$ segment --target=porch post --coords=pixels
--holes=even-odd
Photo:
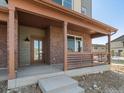
[[[7,42],[9,43],[7,43],[8,51],[8,73],[9,71],[8,76],[9,79],[14,79],[16,77],[15,70],[15,8],[11,6],[10,8],[9,6],[9,12],[8,25],[8,29],[7,36],[8,34],[7,38]]]
[[[111,64],[111,35],[109,33],[108,38],[108,63]]]
[[[63,26],[64,34],[64,71],[68,70],[67,69],[67,27],[68,23],[66,22],[64,22],[64,28]]]

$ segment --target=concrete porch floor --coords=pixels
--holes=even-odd
[[[2,69],[0,69],[0,81],[7,80],[8,80],[8,69],[6,68]]]
[[[17,70],[17,78],[27,77],[32,76],[38,75],[49,74],[53,73],[60,72],[62,71],[63,67],[62,65],[35,65],[31,66],[28,66],[22,67]]]

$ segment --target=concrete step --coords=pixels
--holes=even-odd
[[[84,89],[80,87],[75,87],[73,88],[64,89],[61,91],[56,91],[52,93],[85,93]]]
[[[73,89],[77,90],[78,89],[79,91],[78,82],[74,80],[69,77],[64,75],[60,75],[60,76],[51,77],[46,79],[43,79],[39,80],[38,85],[39,83],[39,86],[43,92],[44,93],[60,93],[58,92],[62,93],[66,93],[64,92],[63,91],[63,90],[67,91],[71,91]]]

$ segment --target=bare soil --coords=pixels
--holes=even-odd
[[[83,75],[78,77],[74,77],[75,80],[78,80],[80,86],[85,89],[85,93],[124,93],[124,74],[117,73],[112,71],[108,71],[110,72],[99,73],[99,74]]]

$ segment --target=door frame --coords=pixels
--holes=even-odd
[[[31,65],[35,65],[34,56],[34,45],[33,41],[36,40],[41,40],[42,42],[42,52],[43,50],[43,42],[44,38],[40,36],[31,36],[30,39],[30,63]],[[43,62],[43,57],[45,56],[42,55],[41,65],[43,63],[42,60]]]

